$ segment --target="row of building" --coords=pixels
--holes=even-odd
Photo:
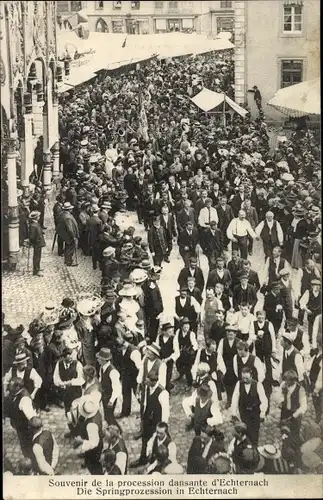
[[[146,1],[58,1],[58,11],[64,21],[72,13],[80,11],[85,12],[88,18],[88,26],[90,31],[94,31],[114,33],[143,34],[163,33],[176,31],[181,32],[196,32],[200,34],[214,35],[222,31],[233,31],[234,7],[234,1],[229,0],[217,1],[196,0],[192,1]]]

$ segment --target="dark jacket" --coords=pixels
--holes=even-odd
[[[44,237],[43,232],[41,226],[38,222],[34,221],[32,221],[29,226],[29,238],[30,244],[34,247],[40,248],[46,246]]]
[[[218,216],[219,221],[218,223],[218,227],[221,231],[225,232],[226,231],[229,224],[234,217],[233,211],[230,205],[226,204],[225,212],[222,207],[219,203],[215,208],[216,208]]]
[[[178,241],[179,251],[181,252],[185,252],[184,247],[188,247],[190,252],[194,254],[196,246],[198,243],[199,238],[198,236],[198,232],[194,227],[191,235],[189,235],[186,229],[181,230],[179,234]]]
[[[69,244],[73,242],[74,240],[79,238],[79,232],[78,225],[73,215],[69,212],[63,211],[59,217],[56,230],[58,234],[65,242]]]
[[[186,223],[190,220],[195,228],[196,224],[196,213],[194,209],[193,208],[189,208],[188,214],[183,208],[182,210],[178,212],[177,218],[177,222],[178,230],[180,231],[186,228]]]
[[[102,222],[98,215],[94,214],[88,219],[86,227],[88,244],[89,248],[92,249],[99,244],[98,243],[100,233],[102,226]]]
[[[167,241],[172,239],[173,236],[177,236],[177,234],[174,216],[172,214],[168,214],[168,219],[167,223],[166,223],[162,214],[160,217],[161,225],[164,229],[165,231]]]
[[[238,217],[238,213],[241,208],[241,204],[242,204],[244,200],[241,199],[240,193],[237,193],[233,198],[231,202],[232,212],[233,210],[234,217]],[[244,198],[245,200],[245,197]]]
[[[201,291],[203,291],[205,282],[204,277],[202,270],[198,267],[197,268],[196,266],[194,275],[195,279],[195,284],[197,288]],[[180,286],[187,286],[187,281],[188,277],[192,275],[188,267],[184,267],[180,272],[179,276],[177,281]]]
[[[153,226],[149,229],[148,234],[148,241],[150,252],[153,253],[159,252],[161,251],[164,255],[167,251],[167,245],[166,234],[164,229],[161,225],[158,229],[154,226]]]
[[[249,284],[248,283],[246,291],[242,290],[241,284],[234,286],[233,295],[233,306],[236,311],[240,310],[239,309],[239,305],[243,302],[247,302],[250,306],[254,307],[256,305],[257,301],[257,292],[255,287]]]

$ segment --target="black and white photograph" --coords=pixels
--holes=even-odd
[[[278,475],[322,475],[323,467],[321,174],[320,113],[320,1],[314,0],[192,1],[2,1],[0,7],[1,89],[1,120],[3,475],[14,484],[13,476],[76,476],[113,476],[150,476],[158,482],[164,475],[183,477],[245,475],[257,482]],[[213,490],[233,498],[238,491]],[[268,499],[282,492],[268,490]],[[49,490],[42,498],[54,498]]]

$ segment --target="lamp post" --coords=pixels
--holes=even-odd
[[[17,195],[17,179],[16,160],[17,156],[16,149],[16,139],[12,138],[2,139],[2,141],[8,144],[7,166],[8,199],[8,210],[9,244],[9,271],[15,271],[18,262],[19,252],[19,217]]]
[[[48,149],[44,151],[43,156],[43,187],[45,191],[49,192],[51,188],[51,184],[52,164],[52,158],[51,151]]]

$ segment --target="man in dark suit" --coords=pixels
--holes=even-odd
[[[248,283],[256,288],[257,293],[258,292],[260,288],[260,284],[258,274],[257,272],[251,269],[251,262],[247,260],[243,260],[242,265],[242,271],[248,275]]]
[[[146,191],[147,190],[148,180],[144,178],[144,172],[139,172],[138,177],[138,178],[135,183],[134,189],[134,193],[137,199],[137,211],[138,221],[141,225],[144,219],[144,203]]]
[[[42,248],[46,246],[42,228],[39,222],[41,213],[37,211],[32,211],[29,216],[29,243],[33,248],[33,275],[35,276],[42,277],[40,266],[42,252]]]
[[[169,213],[169,210],[167,206],[162,206],[160,219],[161,225],[164,229],[166,235],[166,239],[167,245],[168,250],[164,260],[166,261],[164,262],[169,262],[169,257],[172,250],[172,242],[173,238],[177,237],[177,232],[176,228],[175,221],[173,214]]]
[[[179,234],[178,239],[179,252],[183,259],[186,266],[188,266],[189,262],[189,258],[194,256],[195,258],[196,252],[196,247],[198,243],[198,233],[197,229],[193,227],[193,223],[187,220],[185,229],[181,230]]]
[[[167,259],[168,251],[166,235],[164,228],[161,225],[159,215],[153,219],[153,226],[149,229],[148,234],[148,242],[150,251],[153,257],[154,265],[159,267],[163,261]]]
[[[236,311],[240,310],[239,309],[239,305],[244,302],[250,304],[250,312],[253,313],[254,308],[257,302],[257,293],[256,288],[248,283],[248,274],[244,273],[239,276],[240,284],[235,286],[233,292],[233,306]]]
[[[225,195],[221,195],[220,198],[219,202],[215,207],[217,211],[219,223],[218,221],[218,228],[220,229],[224,236],[224,246],[227,247],[229,243],[229,239],[227,237],[226,232],[229,224],[234,217],[233,211],[230,205],[227,204],[227,196]]]
[[[59,216],[62,212],[63,208],[62,209],[64,199],[60,193],[56,198],[56,203],[54,204],[53,211],[53,215],[55,227],[55,232],[57,225]],[[57,235],[58,252],[58,256],[63,256],[64,254],[64,242],[59,235],[58,237]]]
[[[224,436],[222,432],[215,429],[215,428],[206,426],[201,431],[200,436],[195,436],[194,438],[188,454],[187,473],[190,474],[205,474],[209,473],[209,469],[208,462],[211,457],[217,454],[225,451],[224,442]]]
[[[143,213],[145,229],[147,230],[152,227],[153,220],[154,216],[158,213],[159,209],[158,204],[155,199],[154,197],[154,193],[152,192],[147,195],[147,196],[144,201],[143,206]]]
[[[90,209],[91,215],[87,222],[86,228],[88,248],[92,257],[92,261],[93,269],[97,269],[97,263],[99,259],[98,251],[98,247],[99,237],[101,230],[102,226],[102,222],[98,215],[99,211],[99,207],[97,205],[93,205]]]
[[[238,249],[234,249],[236,250],[232,250],[232,259],[228,262],[227,267],[230,273],[232,279],[232,283],[231,287],[232,291],[234,287],[239,284],[239,280],[238,276],[240,271],[241,273],[243,266],[243,259],[240,258]]]
[[[238,217],[238,214],[241,208],[242,203],[245,201],[245,194],[244,185],[240,184],[239,188],[238,189],[238,193],[234,195],[234,196],[231,202],[232,212],[233,210],[234,217]]]
[[[195,284],[198,289],[202,292],[204,290],[204,286],[205,282],[202,270],[197,265],[197,260],[195,256],[189,257],[189,262],[187,267],[185,267],[181,270],[177,281],[181,288],[187,286],[187,281],[188,277],[195,277]]]
[[[216,264],[216,260],[221,254],[223,250],[223,236],[221,231],[217,227],[217,221],[210,221],[210,228],[206,230],[203,239],[203,250],[209,262],[209,268],[210,270],[214,268]]]
[[[229,270],[224,268],[224,258],[219,256],[216,260],[216,266],[213,270],[209,272],[209,274],[207,282],[207,286],[215,287],[216,283],[221,283],[223,286],[226,293],[230,293],[229,292],[232,282],[231,274]]]
[[[196,227],[196,214],[195,210],[191,207],[191,201],[187,199],[184,203],[184,209],[178,212],[177,218],[177,222],[178,230],[180,233],[186,227],[186,223],[189,221],[192,223],[193,227]]]

